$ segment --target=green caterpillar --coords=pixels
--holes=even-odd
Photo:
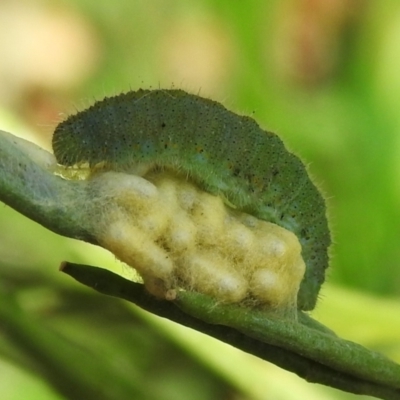
[[[219,194],[238,209],[281,226],[296,234],[302,246],[302,255],[306,264],[306,272],[298,294],[298,309],[309,310],[314,308],[329,260],[328,251],[331,241],[326,214],[325,201],[309,176],[304,165],[298,157],[287,151],[279,136],[261,129],[253,119],[232,113],[217,102],[178,90],[137,90],[99,101],[89,108],[72,116],[57,126],[53,138],[53,149],[58,162],[65,166],[88,163],[91,168],[102,162],[106,170],[128,171],[142,165],[152,165],[166,167],[186,174],[205,190],[213,194]]]

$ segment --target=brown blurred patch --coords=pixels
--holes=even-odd
[[[227,29],[225,29],[219,20],[214,20],[204,15],[192,14],[194,15],[186,15],[171,22],[161,43],[160,58],[163,62],[163,75],[174,77],[176,85],[184,87],[191,91],[201,90],[206,96],[220,93],[224,85],[228,83],[233,71],[234,60],[234,45]]]
[[[345,65],[348,48],[351,44],[353,34],[357,25],[364,14],[366,3],[360,0],[297,0],[282,3],[278,12],[277,33],[277,39],[275,45],[278,65],[277,69],[285,78],[305,86],[312,87],[328,81],[340,72],[340,68]]]
[[[0,105],[13,109],[24,119],[29,121],[33,126],[52,125],[59,119],[58,111],[63,103],[61,92],[65,92],[78,85],[92,73],[100,57],[100,49],[96,34],[88,22],[81,17],[74,9],[65,7],[65,3],[56,1],[48,3],[35,0],[21,0],[17,2],[10,0],[3,0],[0,6]]]

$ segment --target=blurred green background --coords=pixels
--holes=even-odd
[[[66,115],[82,109],[101,98],[139,87],[177,87],[215,99],[234,111],[252,116],[264,127],[279,134],[290,149],[302,156],[328,199],[334,242],[329,280],[321,292],[320,303],[313,315],[344,337],[381,352],[400,362],[400,3],[395,0],[368,1],[356,0],[276,0],[272,1],[184,0],[2,0],[0,7],[0,128],[34,141],[49,149],[53,127]],[[283,370],[195,332],[154,317],[130,305],[93,293],[58,273],[57,267],[62,260],[91,263],[128,274],[128,268],[101,249],[54,235],[3,205],[0,209],[0,392],[3,399],[202,399],[285,399],[367,399],[308,383]]]

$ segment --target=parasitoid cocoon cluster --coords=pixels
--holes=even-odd
[[[109,172],[96,174],[90,178],[95,186],[102,187],[112,200],[106,205],[99,205],[99,217],[103,222],[97,236],[101,245],[116,255],[119,259],[137,270],[149,292],[160,298],[173,299],[177,290],[194,290],[213,297],[219,301],[229,303],[247,302],[276,309],[295,306],[298,291],[305,272],[305,264],[301,256],[301,246],[295,234],[281,227],[230,208],[221,197],[204,192],[188,180],[166,171],[152,172],[143,177],[123,173]]]

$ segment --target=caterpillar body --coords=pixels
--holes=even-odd
[[[53,148],[57,161],[64,166],[87,164],[92,168],[101,163],[106,170],[128,171],[141,166],[151,165],[168,168],[187,175],[206,191],[221,196],[237,209],[278,225],[293,232],[298,238],[302,247],[302,255],[306,265],[306,272],[298,292],[297,305],[299,309],[310,310],[314,308],[329,260],[328,251],[331,241],[324,198],[310,178],[304,165],[298,157],[287,150],[279,137],[273,133],[262,130],[252,118],[238,115],[229,111],[217,102],[178,90],[137,90],[99,101],[89,108],[70,117],[58,125],[53,135]]]

